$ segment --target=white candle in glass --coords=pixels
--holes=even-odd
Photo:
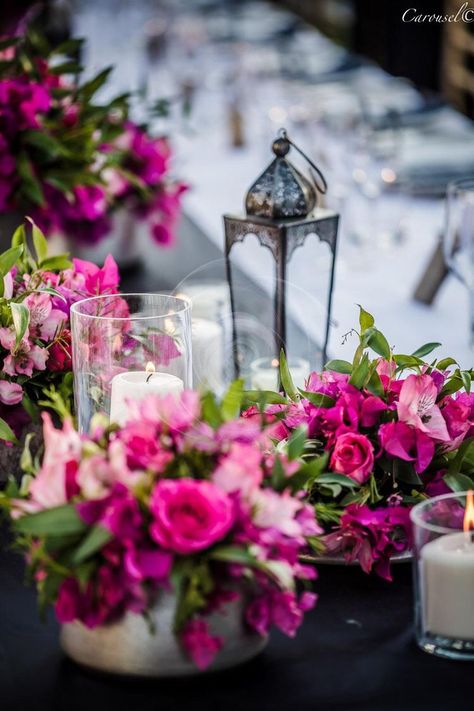
[[[260,358],[250,364],[251,377],[250,382],[251,389],[267,390],[274,391],[278,388],[279,364],[278,359]],[[301,358],[290,359],[288,364],[295,386],[303,389],[305,386],[305,380],[309,377],[310,367],[309,362]]]
[[[193,365],[193,387],[203,389],[208,388],[218,392],[222,389],[223,383],[223,358],[224,342],[223,329],[221,325],[208,319],[198,318],[192,318],[192,343]]]
[[[460,640],[474,640],[474,543],[471,538],[471,533],[459,532],[442,536],[431,541],[422,548],[420,559],[420,575],[422,604],[423,626],[430,634]]]
[[[145,371],[127,371],[114,376],[111,385],[111,396],[110,421],[122,425],[127,421],[129,413],[129,401],[139,402],[150,394],[163,396],[169,394],[178,395],[184,390],[184,382],[179,378],[171,374],[155,371],[153,363],[148,363]]]
[[[193,317],[197,317],[220,322],[225,315],[230,312],[230,294],[228,284],[224,281],[214,280],[216,281],[189,282],[183,285],[183,293],[179,295],[191,301]]]

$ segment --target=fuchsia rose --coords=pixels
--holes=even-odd
[[[334,472],[342,474],[361,484],[365,483],[369,478],[374,466],[374,449],[372,443],[365,435],[350,432],[340,435],[337,439],[331,457],[330,464],[331,468]]]
[[[227,495],[211,482],[184,478],[177,480],[164,480],[157,483],[152,493],[150,507],[153,517],[150,532],[153,539],[165,549],[183,554],[187,554],[206,549],[219,540],[223,539],[233,525],[234,515],[232,502]]]

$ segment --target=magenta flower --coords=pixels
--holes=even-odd
[[[213,475],[213,482],[222,490],[227,493],[231,493],[240,491],[243,496],[248,496],[254,491],[259,488],[263,478],[263,474],[261,465],[262,455],[260,451],[253,446],[234,442],[231,446],[230,452],[222,456]]]
[[[91,262],[75,258],[73,261],[74,269],[76,275],[83,275],[84,279],[84,289],[86,294],[91,296],[101,294],[113,294],[117,293],[120,278],[117,265],[112,255],[108,255],[102,268]]]
[[[200,670],[204,670],[211,664],[215,657],[222,647],[223,641],[220,637],[211,636],[208,623],[201,619],[195,619],[187,622],[180,636],[182,644],[187,654]]]
[[[419,473],[423,472],[429,465],[433,458],[435,450],[435,445],[432,439],[428,435],[421,431],[402,422],[394,422],[381,425],[379,432],[379,439],[381,447],[391,456],[406,461],[414,462],[415,471]]]
[[[354,480],[359,484],[365,483],[369,478],[373,470],[374,464],[374,449],[372,443],[365,435],[350,432],[340,435],[337,439],[331,456],[330,463],[331,469],[335,472],[342,474]]]
[[[425,433],[435,440],[446,442],[450,440],[445,421],[436,402],[438,395],[438,390],[435,383],[430,375],[416,375],[412,374],[407,377],[402,386],[397,404],[397,410],[400,421],[413,426],[420,431]]]
[[[185,478],[177,480],[165,480],[158,482],[152,493],[150,504],[153,520],[150,529],[151,536],[163,548],[185,554],[209,548],[213,543],[224,538],[234,522],[233,505],[228,496],[209,481],[198,481]]]

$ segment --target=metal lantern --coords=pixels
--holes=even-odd
[[[283,128],[271,147],[276,157],[249,189],[245,202],[246,216],[224,215],[226,272],[231,296],[234,365],[237,376],[240,370],[238,353],[235,311],[235,296],[233,288],[230,254],[233,245],[243,241],[248,234],[255,234],[260,245],[269,249],[276,263],[274,312],[275,353],[277,357],[286,344],[286,278],[287,266],[296,248],[303,245],[308,235],[315,234],[321,242],[326,242],[330,248],[331,258],[324,339],[322,346],[323,357],[325,361],[329,335],[339,215],[327,209],[316,208],[317,192],[325,193],[327,187],[323,175],[310,159],[288,138]],[[285,157],[292,146],[299,152],[316,172],[317,177],[312,173],[313,182],[301,174]]]

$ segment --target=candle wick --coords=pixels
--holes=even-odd
[[[151,378],[152,377],[154,373],[152,372],[147,376],[146,381],[147,384]]]

